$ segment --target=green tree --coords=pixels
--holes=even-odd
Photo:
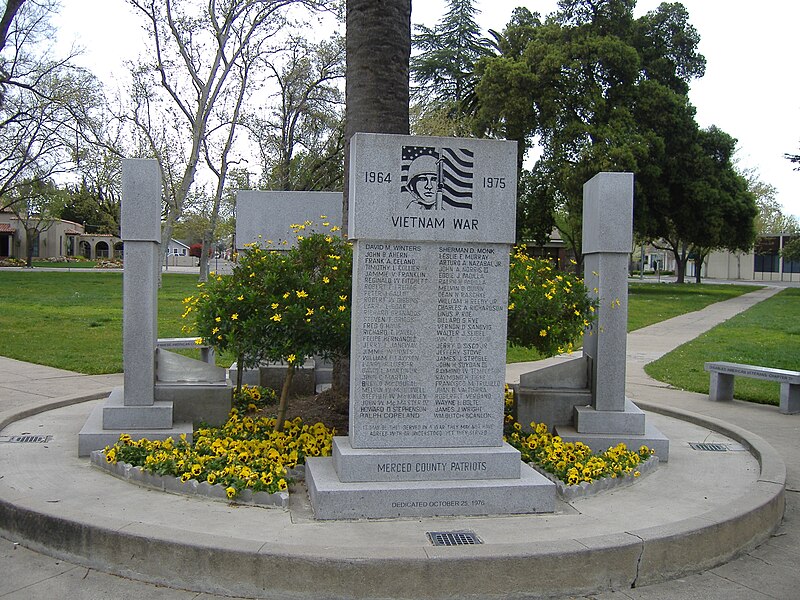
[[[497,55],[478,61],[477,120],[482,132],[518,140],[520,169],[525,151],[536,142],[542,149],[532,171],[533,187],[521,186],[518,237],[542,242],[553,225],[568,227],[561,233],[566,239],[579,240],[583,183],[599,171],[631,171],[639,173],[646,169],[659,169],[648,164],[650,151],[663,142],[650,124],[635,117],[636,106],[649,101],[649,94],[658,86],[678,97],[685,96],[689,80],[703,74],[705,61],[697,51],[698,35],[688,22],[688,15],[681,5],[665,3],[638,20],[633,17],[634,0],[561,0],[558,11],[544,19],[526,9],[517,9],[502,34],[495,34]],[[559,212],[561,217],[536,224],[533,217]]]
[[[53,182],[35,179],[30,181],[25,181],[17,185],[10,194],[12,197],[10,203],[11,210],[17,218],[25,231],[26,243],[26,266],[31,268],[34,251],[40,234],[46,232],[59,218],[60,209],[63,205],[66,192],[56,186]]]
[[[69,187],[64,197],[65,200],[59,211],[59,218],[66,220],[84,224],[87,232],[104,234],[119,235],[120,231],[119,219],[120,213],[119,195],[105,196],[102,191],[88,187],[84,181],[78,186]]]
[[[512,250],[509,275],[508,342],[521,347],[537,349],[544,357],[571,351],[595,318],[596,303],[590,299],[583,281],[575,275],[556,270],[550,261],[529,257],[525,245],[520,245]]]
[[[754,169],[747,169],[739,173],[747,180],[748,190],[754,195],[759,212],[756,222],[756,230],[758,234],[800,233],[800,223],[794,215],[784,215],[782,207],[777,199],[777,189],[772,185],[761,180],[758,172]]]
[[[307,356],[318,355],[328,358],[342,357],[349,351],[350,290],[352,257],[350,245],[340,237],[329,234],[302,235],[306,225],[296,226],[297,245],[285,253],[253,245],[244,250],[231,275],[212,278],[197,297],[188,299],[187,315],[194,311],[197,331],[206,342],[221,350],[232,350],[236,355],[240,374],[244,368],[255,367],[263,360],[286,363],[287,368],[280,396],[276,428],[282,430],[288,404],[289,389],[296,369]],[[237,394],[241,387],[241,377],[237,382]]]
[[[479,12],[473,0],[448,0],[448,9],[440,21],[432,28],[416,24],[417,32],[412,38],[412,45],[418,52],[410,61],[411,75],[417,86],[412,92],[416,103],[414,110],[416,116],[415,131],[424,130],[426,134],[447,135],[466,135],[472,130],[472,123],[467,117],[468,105],[473,102],[476,79],[474,68],[478,59],[489,54],[490,42],[481,35],[481,31],[475,19]]]
[[[736,140],[715,126],[705,130],[697,130],[693,143],[676,156],[667,157],[657,183],[663,185],[667,192],[662,204],[658,206],[656,218],[659,224],[648,238],[658,247],[672,252],[676,262],[678,283],[684,283],[687,262],[692,256],[697,266],[696,275],[699,279],[700,265],[711,250],[723,248],[733,251],[750,249],[755,239],[755,221],[758,211],[753,194],[748,191],[746,179],[738,174],[733,166],[732,158],[735,152]]]
[[[800,262],[800,237],[797,237],[786,243],[785,244],[781,251],[781,255],[784,261],[791,261]]]
[[[345,45],[343,36],[336,36],[315,44],[301,37],[293,37],[285,49],[264,64],[278,88],[277,103],[265,114],[255,112],[247,116],[245,123],[260,152],[263,176],[260,186],[266,189],[293,190],[328,190],[341,189],[343,173],[344,127],[344,99],[339,83],[344,76],[345,62]]]

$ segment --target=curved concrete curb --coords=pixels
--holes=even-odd
[[[111,393],[111,389],[104,391],[95,392],[88,394],[77,394],[65,396],[57,398],[48,398],[35,405],[20,409],[5,411],[0,411],[0,430],[17,421],[34,415],[79,403],[105,398]]]
[[[785,465],[775,450],[759,436],[724,422],[691,413],[640,403],[643,408],[695,423],[738,440],[760,461],[760,475],[751,494],[737,498],[718,510],[660,526],[604,535],[538,542],[494,544],[442,548],[351,545],[345,553],[325,531],[325,523],[319,523],[320,544],[274,544],[267,546],[256,541],[152,527],[139,523],[116,529],[99,516],[95,524],[66,519],[51,511],[31,510],[0,499],[0,526],[5,536],[22,541],[32,549],[101,570],[158,584],[216,594],[280,599],[329,598],[510,599],[585,593],[628,588],[659,582],[717,566],[764,541],[780,523],[784,508]]]

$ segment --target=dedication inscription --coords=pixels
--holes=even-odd
[[[351,367],[351,413],[350,444],[355,448],[500,446],[502,442],[508,267],[508,247],[514,240],[516,144],[508,142],[357,134],[351,142],[351,209],[349,237],[355,239]]]

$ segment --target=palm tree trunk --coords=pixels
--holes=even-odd
[[[409,134],[409,64],[411,48],[411,0],[347,0],[346,13],[346,102],[342,228],[345,233],[348,229],[349,205],[349,155],[350,139],[355,132]],[[350,362],[348,356],[334,359],[334,390],[341,395],[349,395],[349,374]]]
[[[347,231],[349,199],[348,194],[349,140],[355,132],[409,134],[409,65],[411,42],[410,18],[411,14],[411,0],[347,0],[346,25],[346,90],[345,171],[343,217],[343,230]]]

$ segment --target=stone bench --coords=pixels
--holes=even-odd
[[[158,348],[171,349],[200,349],[201,355],[201,360],[211,365],[215,365],[215,351],[211,346],[203,344],[196,344],[196,337],[183,337],[181,338],[159,338],[156,344]]]
[[[703,369],[710,373],[709,399],[713,401],[728,401],[733,399],[734,381],[734,376],[740,376],[771,381],[780,383],[780,402],[779,409],[781,413],[786,414],[800,413],[800,372],[726,362],[706,362]]]

